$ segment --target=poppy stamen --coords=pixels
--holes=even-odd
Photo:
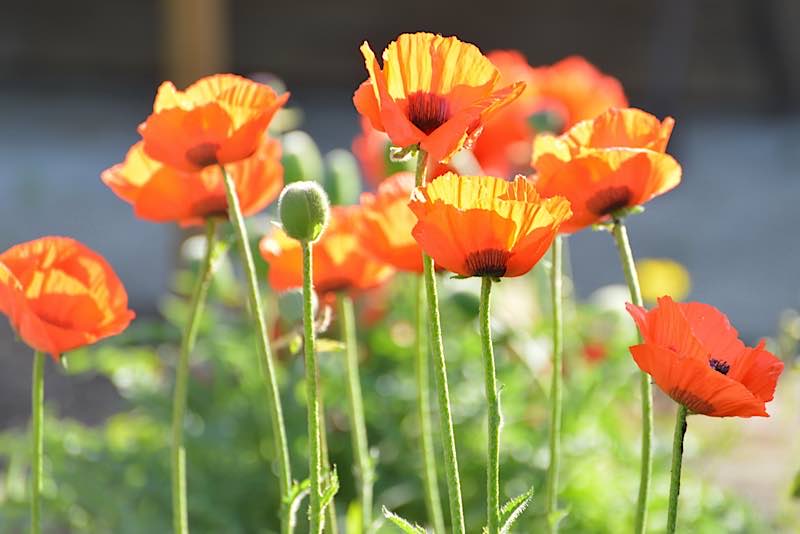
[[[586,201],[586,206],[588,210],[598,216],[604,216],[609,215],[618,210],[627,206],[631,200],[632,194],[631,190],[626,186],[618,186],[604,189],[597,192]]]
[[[218,163],[217,151],[219,150],[220,144],[207,142],[199,144],[186,151],[186,157],[192,164],[202,168]]]
[[[499,249],[486,249],[470,253],[466,258],[465,262],[466,270],[471,273],[471,276],[487,276],[495,278],[503,277],[506,273],[508,260],[510,256],[510,252]]]
[[[712,369],[726,376],[730,369],[730,364],[724,360],[720,360],[713,358],[709,359],[709,364]]]
[[[450,108],[448,100],[440,95],[420,91],[408,95],[407,100],[407,114],[408,118],[416,127],[427,135],[429,135],[446,122],[450,117]]]

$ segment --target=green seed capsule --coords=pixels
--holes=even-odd
[[[279,214],[283,228],[287,235],[299,241],[314,242],[319,238],[327,225],[330,211],[328,198],[325,192],[318,183],[309,181],[302,181],[289,184],[283,190],[279,199]]]

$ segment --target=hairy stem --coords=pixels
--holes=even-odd
[[[434,265],[432,258],[423,252],[423,270],[428,308],[430,339],[434,363],[434,373],[439,411],[441,436],[445,462],[445,470],[449,501],[451,524],[451,531],[455,534],[465,534],[465,526],[455,438],[450,403],[446,364],[443,346],[443,340]],[[427,164],[427,153],[419,149],[416,170],[416,186],[424,184]]]
[[[552,371],[550,397],[551,406],[549,443],[550,459],[546,488],[546,509],[549,532],[555,534],[558,530],[558,522],[555,518],[558,508],[558,486],[560,463],[560,439],[562,420],[563,344],[563,304],[562,281],[562,236],[556,236],[552,246],[552,255],[551,288],[553,323],[553,338]]]
[[[642,432],[640,482],[635,520],[635,534],[643,534],[646,530],[648,506],[652,468],[653,416],[652,405],[652,388],[649,376],[641,371],[640,384],[642,408]],[[613,224],[612,233],[619,252],[620,260],[629,289],[632,303],[641,307],[643,304],[638,277],[625,225],[621,219],[616,219]]]
[[[31,534],[41,534],[41,494],[43,478],[43,431],[44,375],[43,377],[45,355],[41,351],[36,351],[34,357],[31,389],[32,393],[32,460],[31,501]]]
[[[429,369],[430,365],[429,352],[426,333],[425,294],[424,280],[422,276],[417,276],[416,307],[416,349],[415,370],[417,386],[417,396],[420,442],[420,447],[422,455],[423,479],[427,512],[435,534],[445,534],[444,521],[440,498],[432,429],[430,397],[430,378]]]
[[[279,470],[279,481],[282,499],[281,512],[281,534],[292,534],[295,524],[295,519],[291,513],[289,503],[287,498],[290,494],[292,481],[286,433],[280,394],[275,367],[268,339],[265,314],[261,302],[257,277],[248,235],[234,183],[224,166],[220,165],[227,195],[229,217],[235,230],[240,252],[241,261],[246,277],[250,310],[257,328],[257,341],[262,370],[268,390],[268,402],[271,414],[272,427]]]
[[[189,366],[189,358],[194,346],[213,273],[214,253],[216,242],[216,220],[210,217],[206,222],[206,252],[195,282],[191,296],[188,319],[184,329],[176,372],[173,399],[172,430],[172,456],[171,461],[173,521],[173,530],[175,534],[185,534],[189,532],[188,521],[185,452],[183,440],[184,419],[187,402]]]
[[[682,461],[684,446],[684,440],[687,427],[687,408],[680,403],[677,410],[673,444],[671,471],[671,479],[669,495],[668,517],[667,522],[667,534],[674,534],[676,531],[678,504],[680,489]]]
[[[485,276],[482,280],[479,317],[485,379],[485,391],[488,406],[487,491],[487,534],[500,534],[499,473],[499,443],[501,424],[500,402],[497,389],[495,361],[491,336],[490,297],[492,282],[491,277]]]

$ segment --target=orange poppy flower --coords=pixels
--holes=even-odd
[[[445,269],[465,277],[475,276],[510,277],[523,275],[532,268],[549,248],[561,225],[571,214],[568,201],[561,197],[542,199],[532,183],[521,175],[511,182],[498,178],[483,176],[460,176],[448,173],[415,190],[410,207],[419,220],[411,233],[424,251]]]
[[[21,339],[33,349],[51,354],[56,360],[63,353],[95,342],[100,339],[120,333],[126,328],[135,315],[127,306],[127,294],[122,284],[106,261],[99,255],[73,239],[64,237],[45,237],[14,246],[0,255],[0,311],[8,316],[10,323]]]
[[[550,66],[533,68],[531,84],[537,102],[536,111],[554,112],[565,130],[584,120],[592,119],[612,107],[624,108],[629,105],[621,84],[618,79],[604,74],[582,56],[570,56]]]
[[[447,161],[451,155],[464,146],[471,146],[486,120],[520,95],[524,88],[524,83],[516,83],[499,89],[500,74],[496,67],[473,45],[461,42],[455,37],[445,37],[428,33],[402,34],[384,50],[382,69],[366,41],[361,48],[370,77],[356,91],[353,98],[356,109],[369,119],[374,128],[386,132],[394,145],[405,148],[417,145],[428,154],[433,161]]]
[[[580,122],[560,136],[540,135],[534,140],[532,164],[537,172],[537,188],[543,196],[562,195],[570,200],[574,216],[563,227],[563,232],[575,232],[593,224],[607,220],[613,213],[621,209],[640,205],[655,197],[676,187],[681,180],[681,166],[665,152],[674,123],[671,117],[662,122],[652,115],[640,110],[631,108],[621,109],[612,108],[592,120]]]
[[[360,229],[361,242],[366,250],[380,260],[402,271],[422,273],[423,269],[422,260],[422,251],[412,235],[412,230],[417,220],[414,214],[408,207],[409,200],[414,189],[415,179],[414,175],[406,172],[396,174],[380,184],[376,193],[363,193],[360,199],[362,210]]]
[[[375,259],[364,250],[357,231],[361,209],[356,206],[336,206],[331,209],[331,216],[329,224],[319,240],[313,244],[312,266],[313,270],[313,282],[317,293],[323,296],[338,291],[357,291],[372,288],[386,281],[394,272],[390,266]],[[300,243],[289,237],[281,229],[277,229],[261,240],[259,248],[262,256],[269,265],[268,281],[274,291],[283,291],[302,286],[302,253]]]
[[[773,399],[776,384],[785,364],[765,349],[763,340],[756,348],[746,347],[738,338],[738,333],[730,324],[726,316],[714,307],[700,303],[677,303],[667,296],[658,299],[658,306],[650,311],[628,303],[627,308],[641,332],[644,342],[629,349],[638,366],[645,372],[651,375],[658,386],[675,401],[685,406],[693,413],[717,417],[737,416],[741,417],[766,416],[765,404]]]
[[[225,189],[220,168],[209,167],[197,172],[186,172],[162,164],[148,157],[143,148],[143,142],[138,142],[129,151],[124,162],[113,166],[102,173],[101,180],[119,197],[132,205],[136,216],[154,222],[177,222],[182,226],[202,224],[204,219],[213,216],[226,216],[228,207]],[[283,185],[283,168],[280,162],[281,148],[278,141],[264,137],[255,154],[249,158],[229,165],[226,169],[236,186],[236,191],[244,215],[250,215],[261,210],[277,198]]]
[[[627,103],[621,84],[615,78],[605,75],[580,56],[569,57],[551,66],[534,68],[530,66],[524,55],[514,50],[499,50],[488,53],[488,57],[500,71],[503,82],[522,81],[526,82],[526,89],[520,97],[487,122],[481,135],[476,141],[473,151],[483,170],[492,175],[507,177],[516,172],[524,172],[530,161],[531,143],[536,132],[531,119],[537,113],[545,112],[551,115],[550,120],[558,124],[558,134],[579,121],[593,118],[611,107],[626,107]]]
[[[279,96],[269,87],[232,74],[219,74],[200,79],[184,91],[180,91],[170,82],[165,82],[159,87],[152,114],[139,127],[139,132],[142,136],[144,152],[151,158],[173,167],[190,172],[198,171],[210,165],[233,163],[249,157],[256,151],[274,114],[283,106],[289,97],[288,93]]]

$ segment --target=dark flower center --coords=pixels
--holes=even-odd
[[[618,186],[604,189],[597,192],[587,200],[586,206],[589,211],[598,216],[604,216],[609,215],[618,210],[627,206],[631,199],[632,193],[628,187],[624,186]]]
[[[450,109],[448,100],[442,96],[426,92],[421,91],[408,95],[407,100],[407,114],[408,118],[416,127],[427,135],[429,135],[447,121],[450,117]]]
[[[507,263],[510,256],[510,252],[498,249],[486,249],[474,252],[468,255],[465,262],[466,270],[473,276],[487,276],[497,278],[504,276],[507,269]]]
[[[730,369],[730,364],[724,360],[720,360],[713,358],[709,359],[709,364],[712,369],[726,376]]]
[[[220,147],[218,143],[203,143],[195,146],[186,151],[185,156],[194,165],[201,168],[209,166],[218,163],[217,152]]]
[[[218,195],[212,195],[202,199],[192,204],[192,211],[199,216],[206,217],[222,216],[223,217],[227,216],[228,207],[227,198],[223,193]]]

